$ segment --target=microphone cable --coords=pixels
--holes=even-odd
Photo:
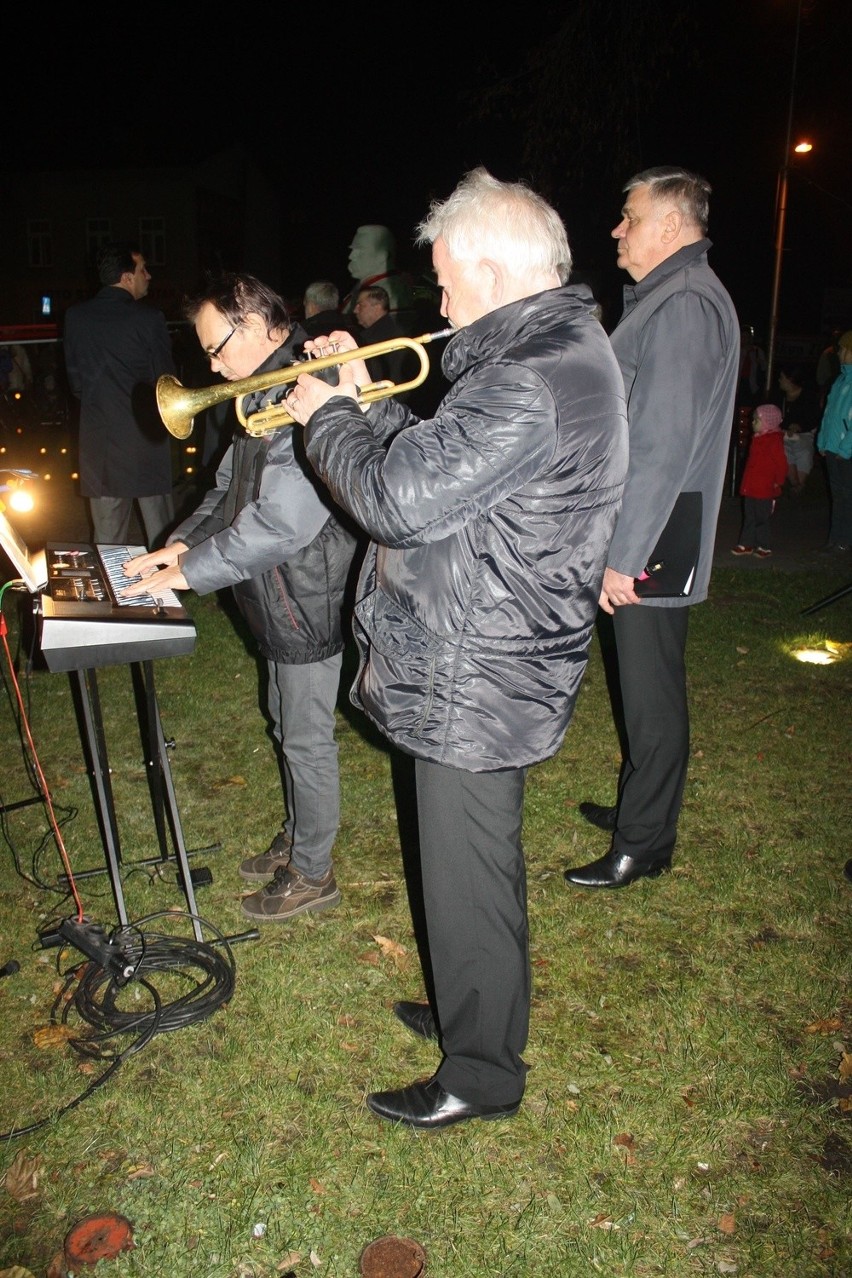
[[[52,1006],[50,1020],[53,1027],[68,1027],[72,1010],[94,1032],[67,1036],[68,1045],[82,1057],[109,1062],[106,1069],[81,1094],[44,1118],[29,1125],[0,1133],[0,1142],[33,1133],[81,1104],[112,1077],[128,1058],[140,1052],[159,1033],[172,1032],[207,1018],[231,999],[235,985],[236,965],[228,938],[206,919],[182,911],[167,910],[156,912],[115,930],[99,943],[108,966],[91,959],[69,970]],[[215,935],[210,943],[163,933],[144,934],[143,926],[164,918],[196,920]],[[162,998],[153,979],[155,974],[167,974],[170,984],[183,983],[187,988],[169,1003]],[[105,1049],[116,1038],[130,1034],[135,1036],[124,1048],[113,1053]],[[129,1007],[140,985],[149,998],[147,1008]],[[128,1006],[123,1005],[120,998],[126,990]]]

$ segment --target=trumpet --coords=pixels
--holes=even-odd
[[[201,411],[232,398],[236,398],[235,410],[238,420],[248,434],[257,437],[293,423],[295,419],[286,411],[286,403],[274,405],[247,416],[243,410],[243,400],[254,393],[294,382],[302,373],[315,374],[357,359],[366,359],[405,349],[410,350],[418,356],[419,368],[415,376],[404,382],[378,381],[359,389],[358,402],[364,404],[406,392],[421,385],[429,373],[429,360],[424,345],[450,336],[457,330],[449,328],[412,338],[402,336],[351,350],[297,363],[290,366],[234,381],[202,388],[186,388],[172,375],[162,375],[156,383],[156,399],[160,415],[168,431],[178,439],[188,438],[192,431],[195,417]]]

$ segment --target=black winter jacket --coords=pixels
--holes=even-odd
[[[240,610],[264,657],[288,664],[317,662],[343,651],[345,643],[344,599],[357,540],[344,515],[336,508],[305,458],[300,430],[285,426],[255,438],[239,428],[216,474],[216,486],[204,498],[196,511],[171,534],[168,541],[184,541],[191,548],[181,556],[180,565],[190,587],[201,595],[231,585]],[[257,372],[264,372],[291,365],[306,336],[297,326],[286,341]],[[256,394],[243,405],[246,415],[283,398],[287,386]]]
[[[453,384],[432,420],[422,420],[389,399],[363,413],[351,400],[337,397],[313,414],[305,431],[308,455],[336,498],[374,538],[360,577],[355,631],[363,662],[351,697],[392,741],[410,754],[470,771],[523,767],[554,754],[563,740],[585,667],[610,536],[618,513],[627,462],[627,431],[621,375],[604,330],[592,313],[593,298],[586,287],[562,287],[502,307],[454,334],[443,353],[443,373]]]

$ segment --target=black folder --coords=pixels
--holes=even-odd
[[[643,574],[635,580],[634,588],[637,595],[648,598],[687,597],[692,591],[700,551],[702,520],[702,492],[684,492],[678,496],[671,514],[648,560]]]

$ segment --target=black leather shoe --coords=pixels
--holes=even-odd
[[[627,886],[642,877],[656,877],[671,868],[671,855],[659,856],[649,861],[638,861],[628,855],[611,850],[606,855],[585,866],[565,871],[564,876],[567,882],[578,886],[596,888],[617,888]]]
[[[465,1101],[448,1093],[434,1077],[424,1082],[418,1082],[402,1089],[368,1094],[367,1106],[377,1115],[387,1120],[422,1129],[438,1129],[471,1119],[494,1120],[513,1116],[519,1108],[520,1101],[505,1105],[479,1105]]]
[[[434,1016],[429,1004],[406,1001],[401,1001],[394,1004],[393,1009],[394,1013],[407,1029],[424,1039],[438,1042],[438,1034]]]
[[[603,830],[610,832],[614,831],[616,827],[616,819],[617,811],[616,807],[604,806],[589,801],[580,803],[578,809],[581,815],[590,823]]]

